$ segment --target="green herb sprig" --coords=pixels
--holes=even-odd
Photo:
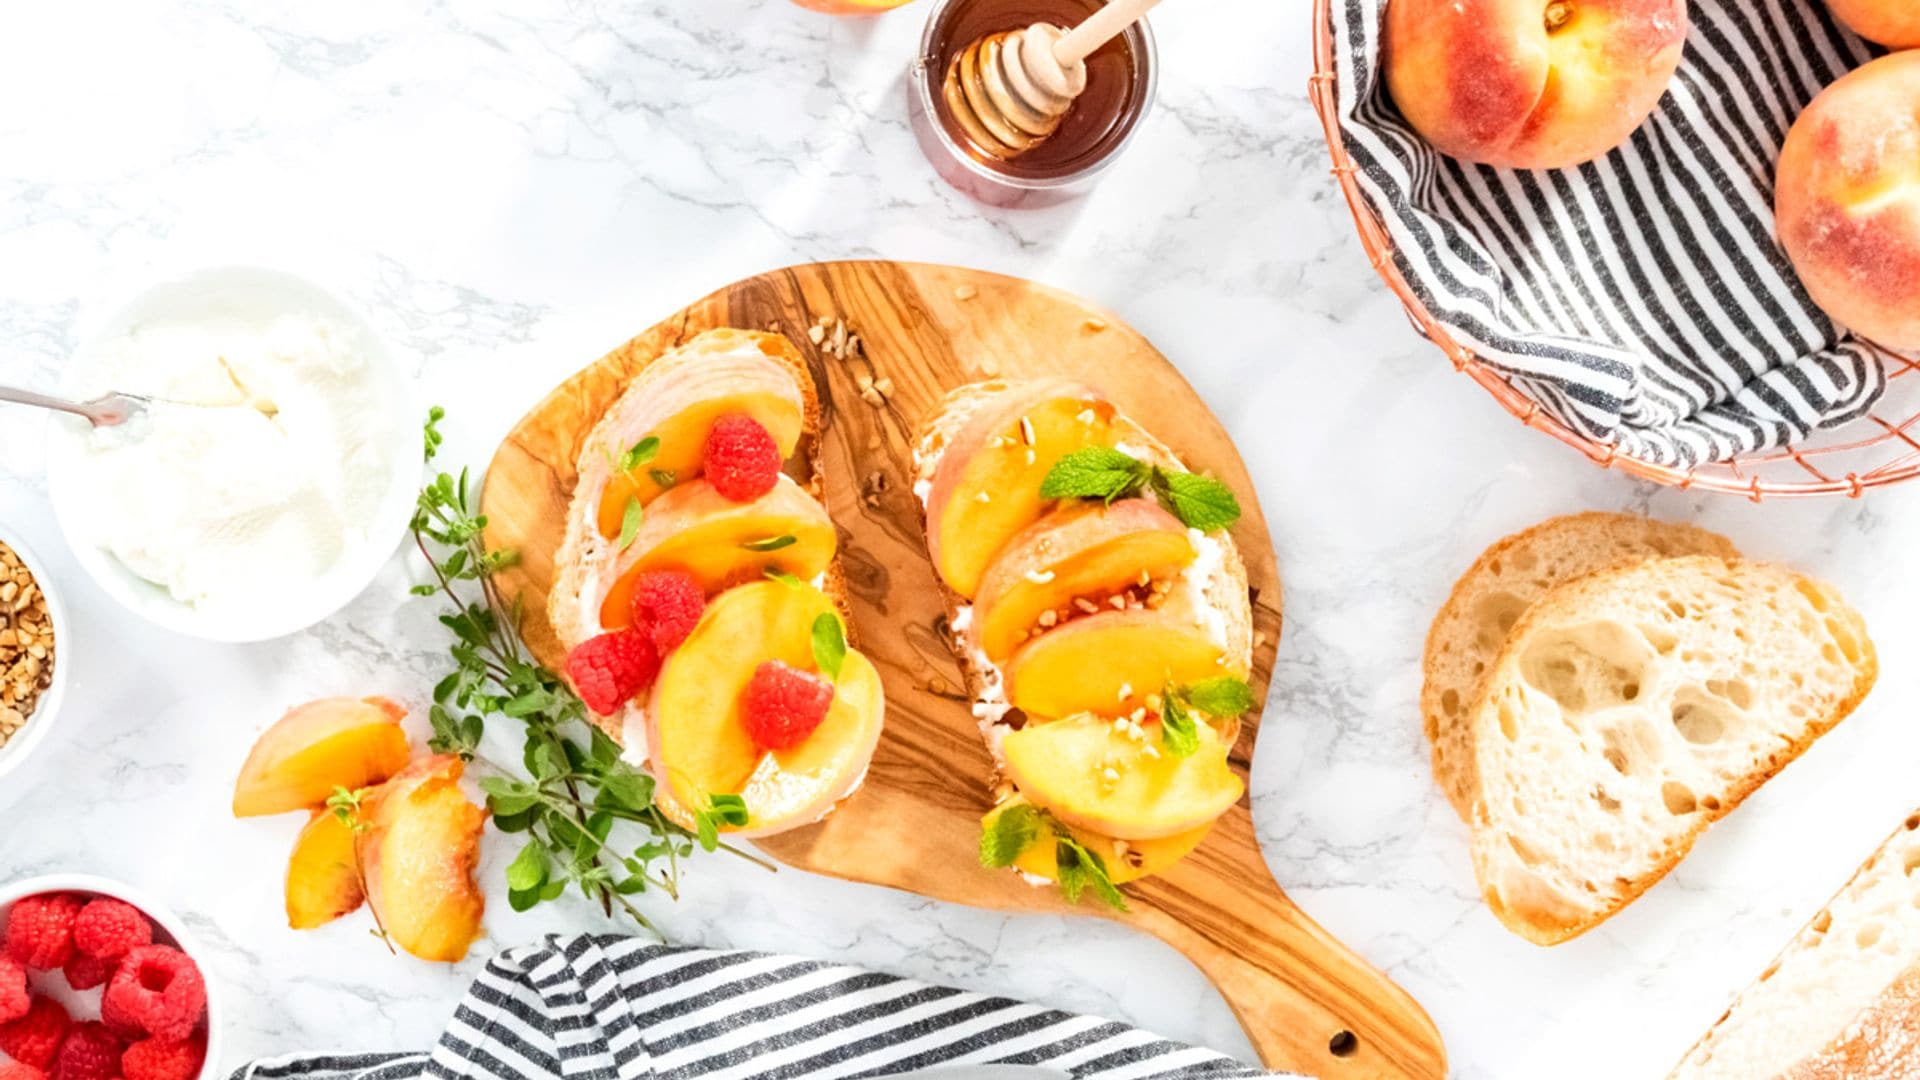
[[[509,905],[518,912],[560,898],[571,885],[610,915],[616,908],[648,932],[659,932],[629,897],[655,889],[677,899],[680,863],[696,849],[723,849],[771,869],[761,859],[719,842],[716,819],[712,839],[671,822],[653,802],[655,779],[623,760],[619,746],[590,722],[584,706],[564,680],[529,657],[517,635],[521,606],[503,598],[494,574],[515,562],[515,552],[489,550],[481,537],[488,521],[470,505],[468,472],[438,474],[421,490],[411,528],[434,579],[413,588],[415,596],[440,596],[453,605],[439,620],[454,635],[449,650],[453,668],[433,688],[431,749],[456,755],[485,768],[479,782],[498,830],[527,838],[506,872]],[[509,769],[481,756],[481,744],[490,724],[516,724],[522,742],[521,769]],[[433,460],[442,442],[436,425],[446,414],[435,406],[425,427],[427,461]],[[642,465],[653,456],[644,439],[624,455]]]
[[[1175,757],[1187,757],[1199,748],[1199,733],[1193,710],[1221,719],[1237,718],[1253,708],[1256,703],[1250,687],[1244,680],[1231,676],[1222,676],[1183,686],[1169,684],[1163,689],[1161,711],[1162,744]]]
[[[1045,499],[1071,498],[1097,499],[1109,504],[1121,499],[1135,497],[1150,488],[1171,513],[1188,527],[1210,532],[1232,526],[1242,514],[1232,490],[1218,480],[1198,474],[1164,469],[1140,460],[1120,450],[1104,447],[1086,447],[1065,455],[1051,467],[1041,483],[1040,494]]]
[[[353,790],[337,784],[325,804],[326,808],[356,840],[361,835],[371,830],[372,824],[361,817],[363,803],[370,789]],[[385,945],[390,954],[399,955],[375,905],[366,904],[375,925],[370,933]],[[362,896],[369,895],[365,873],[356,852],[353,858],[353,870]],[[436,444],[430,442],[429,457]]]
[[[1057,883],[1070,903],[1078,904],[1085,893],[1090,891],[1109,906],[1124,913],[1128,908],[1125,899],[1113,882],[1104,860],[1075,839],[1067,829],[1050,815],[1031,804],[1023,803],[1008,807],[993,817],[983,828],[979,855],[981,863],[990,868],[1006,868],[1014,865],[1019,856],[1045,835],[1055,844]]]

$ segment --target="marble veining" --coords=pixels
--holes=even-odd
[[[324,280],[365,306],[449,417],[446,459],[479,464],[530,401],[587,360],[706,290],[752,272],[806,259],[875,256],[957,262],[1036,278],[1109,304],[1172,356],[1238,437],[1276,535],[1288,620],[1251,786],[1268,863],[1306,910],[1420,997],[1446,1036],[1457,1076],[1498,1078],[1659,1076],[1920,797],[1920,737],[1911,664],[1920,636],[1905,545],[1920,537],[1920,491],[1766,506],[1633,484],[1520,427],[1412,333],[1360,253],[1306,97],[1310,45],[1306,0],[1170,3],[1154,15],[1164,63],[1159,106],[1126,160],[1089,199],[1047,212],[986,211],[944,187],[907,131],[903,74],[921,25],[914,6],[876,20],[830,20],[777,1],[429,0],[126,0],[13,11],[0,56],[0,382],[51,385],[77,340],[118,301],[167,272],[220,262],[265,261]],[[1671,879],[1576,943],[1543,951],[1503,932],[1477,900],[1461,827],[1431,782],[1415,704],[1424,629],[1452,579],[1489,540],[1553,513],[1619,507],[1703,522],[1760,556],[1787,560],[1832,579],[1864,610],[1885,662],[1882,683],[1861,711],[1710,834]],[[389,958],[356,918],[308,935],[284,930],[279,891],[293,820],[234,821],[226,812],[232,777],[254,734],[290,704],[326,693],[385,693],[420,706],[442,655],[432,604],[404,597],[420,567],[399,552],[373,587],[321,627],[274,643],[228,648],[178,638],[128,620],[82,577],[49,517],[39,417],[0,410],[0,520],[28,537],[65,588],[74,624],[61,640],[74,674],[65,725],[31,771],[1,784],[0,877],[83,869],[138,882],[168,898],[207,943],[203,961],[227,996],[229,1061],[305,1047],[420,1047],[445,1020],[473,968],[500,947],[547,932],[611,926],[579,901],[518,917],[497,901],[475,956],[454,970]],[[806,952],[1124,1018],[1172,1036],[1251,1054],[1228,1010],[1199,974],[1162,945],[1096,920],[986,915],[879,890],[705,859],[680,903],[652,908],[676,940]],[[510,849],[494,843],[482,872],[496,882]]]

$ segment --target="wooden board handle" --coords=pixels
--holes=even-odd
[[[1444,1080],[1447,1074],[1445,1049],[1438,1030],[1417,1002],[1316,924],[1284,895],[1248,837],[1249,843],[1209,843],[1164,876],[1133,887],[1154,900],[1126,920],[1171,944],[1202,970],[1221,992],[1267,1067],[1300,1072],[1324,1080]],[[1234,900],[1230,906],[1204,901],[1182,886],[1188,881],[1216,891],[1223,878],[1234,883]],[[1224,832],[1253,831],[1245,808],[1236,808],[1218,827]]]

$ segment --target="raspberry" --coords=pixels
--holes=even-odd
[[[59,1046],[52,1071],[52,1080],[112,1080],[120,1074],[120,1061],[123,1045],[118,1037],[97,1020],[73,1025]]]
[[[118,964],[118,960],[101,960],[77,951],[67,963],[64,970],[67,984],[75,990],[90,990],[103,985],[108,981]]]
[[[655,571],[641,574],[634,590],[632,606],[633,625],[646,628],[658,656],[664,657],[680,645],[693,629],[705,607],[705,597],[702,589],[689,575],[678,571]]]
[[[125,1080],[195,1080],[205,1060],[205,1035],[197,1034],[186,1040],[168,1042],[155,1038],[137,1041],[127,1048],[121,1059],[121,1073]]]
[[[81,953],[98,960],[117,960],[133,948],[150,944],[152,940],[152,925],[144,914],[130,904],[108,897],[98,897],[86,903],[74,921],[73,936],[74,946]]]
[[[799,670],[779,661],[765,661],[758,666],[745,692],[744,722],[755,746],[768,750],[787,750],[802,743],[824,719],[834,696],[833,686],[820,677]]]
[[[18,1062],[42,1070],[50,1066],[71,1024],[70,1017],[61,1005],[49,998],[34,997],[28,1012],[19,1019],[0,1025],[0,1050]]]
[[[0,1080],[46,1080],[46,1075],[42,1070],[19,1062],[0,1062]]]
[[[629,628],[591,638],[575,647],[566,658],[566,673],[583,701],[596,715],[612,715],[637,694],[651,685],[659,667],[659,658],[649,637],[639,629]]]
[[[775,486],[781,469],[781,457],[777,444],[764,427],[746,414],[730,414],[715,421],[704,450],[703,473],[715,490],[727,500],[738,503],[747,502],[766,494]]]
[[[189,1037],[206,1011],[206,989],[203,977],[190,957],[172,946],[148,945],[130,951],[112,977],[102,998],[102,1021],[118,1032],[125,1032],[129,1025],[136,1025],[140,1031],[172,1042]]]
[[[82,903],[79,898],[70,894],[52,893],[24,898],[13,905],[7,921],[6,952],[15,962],[29,968],[47,970],[63,967],[73,952],[73,927]]]

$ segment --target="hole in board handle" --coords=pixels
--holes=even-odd
[[[1341,1030],[1330,1039],[1328,1045],[1329,1052],[1335,1056],[1343,1058],[1350,1056],[1357,1051],[1359,1044],[1357,1037],[1351,1031]]]

